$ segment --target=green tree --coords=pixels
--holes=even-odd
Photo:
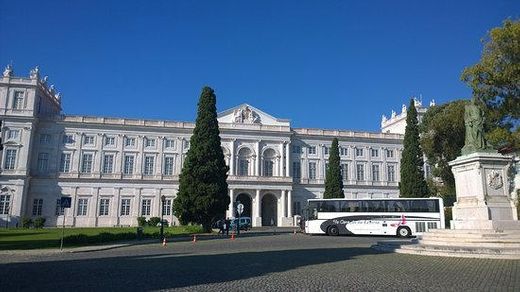
[[[473,94],[488,110],[485,110],[486,120],[485,128],[487,141],[496,148],[507,146],[520,146],[520,105],[520,21],[505,20],[502,27],[493,28],[482,41],[484,46],[481,58],[478,64],[465,68],[460,78],[472,88]]]
[[[431,195],[439,195],[445,199],[445,204],[450,205],[455,199],[455,181],[448,162],[453,160],[460,156],[465,141],[464,106],[469,102],[466,100],[457,100],[438,106],[430,107],[424,116],[420,125],[420,142],[422,150],[427,158],[428,163],[432,168],[432,174],[434,179],[428,181],[429,188]],[[441,178],[441,184],[435,179]]]
[[[193,223],[201,224],[205,232],[211,231],[211,221],[224,214],[230,202],[228,194],[227,174],[228,168],[225,163],[219,132],[216,108],[216,97],[213,90],[209,87],[204,87],[199,100],[196,124],[190,142],[190,147],[179,178],[179,190],[173,205],[174,213],[179,219],[182,224]]]
[[[401,161],[401,167],[400,172],[401,176],[401,180],[399,184],[400,196],[403,197],[424,197],[428,196],[428,189],[427,184],[424,178],[423,165],[423,154],[421,150],[419,139],[419,132],[417,114],[413,98],[411,99],[407,114],[404,141],[404,146]]]
[[[338,139],[334,138],[330,149],[329,156],[329,160],[328,167],[326,171],[325,187],[324,198],[344,198],[343,183],[340,165],[340,159],[339,152]]]

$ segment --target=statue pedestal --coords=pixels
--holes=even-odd
[[[452,168],[455,180],[457,201],[452,209],[453,219],[451,222],[451,229],[502,230],[520,229],[520,223],[514,202],[510,197],[508,178],[508,171],[512,158],[496,153],[490,153],[478,152],[461,156],[449,163]]]

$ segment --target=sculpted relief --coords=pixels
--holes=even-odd
[[[245,107],[234,110],[233,115],[233,122],[238,123],[245,123],[247,124],[260,123],[260,118],[258,114],[252,110],[249,106],[245,106]]]

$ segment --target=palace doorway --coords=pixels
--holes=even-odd
[[[272,194],[265,194],[262,199],[261,212],[262,210],[262,226],[277,226],[277,197]]]

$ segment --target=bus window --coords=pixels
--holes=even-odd
[[[410,203],[410,208],[409,212],[438,212],[439,210],[439,205],[437,200],[411,200]]]
[[[323,212],[336,212],[340,211],[339,205],[339,201],[322,201],[318,210],[318,211]]]
[[[385,212],[386,210],[386,202],[381,200],[371,200],[369,201],[364,201],[363,208],[365,213],[366,212]]]
[[[341,207],[341,211],[344,212],[360,212],[361,210],[361,206],[360,201],[343,201]]]
[[[407,208],[406,209],[406,205],[407,201],[397,200],[391,200],[387,201],[387,208],[388,212],[405,212]]]

